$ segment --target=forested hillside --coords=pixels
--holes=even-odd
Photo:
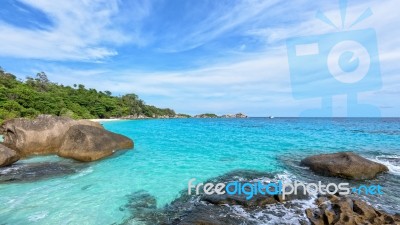
[[[44,72],[38,73],[35,78],[29,77],[24,81],[18,80],[15,75],[5,72],[0,66],[0,123],[4,120],[19,117],[34,117],[40,114],[48,114],[71,117],[76,119],[81,118],[100,118],[121,117],[130,115],[148,117],[175,116],[175,112],[171,109],[161,109],[151,105],[147,105],[135,94],[128,94],[121,96],[112,96],[112,93],[108,91],[98,91],[94,89],[87,89],[83,84],[74,84],[72,87],[50,82]]]

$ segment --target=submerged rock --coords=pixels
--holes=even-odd
[[[385,165],[378,163],[372,161],[364,158],[354,153],[348,152],[339,152],[341,153],[328,154],[324,154],[312,156],[306,158],[301,161],[301,165],[309,167],[313,171],[319,174],[326,176],[332,176],[345,178],[350,179],[359,180],[372,179],[376,177],[380,173],[389,171]]]
[[[162,208],[155,208],[156,202],[154,197],[145,192],[137,192],[130,196],[129,203],[123,208],[128,209],[132,212],[132,218],[128,219],[124,224],[143,224],[184,225],[194,224],[203,225],[221,225],[244,224],[248,225],[264,223],[267,221],[271,224],[294,224],[290,222],[284,223],[279,218],[287,217],[287,213],[296,213],[299,217],[293,220],[302,224],[306,224],[306,218],[304,215],[305,208],[301,208],[299,202],[295,202],[291,203],[289,198],[287,198],[288,202],[284,202],[279,196],[254,196],[253,200],[247,201],[244,195],[188,195],[188,190],[183,190],[180,196],[168,205]],[[237,170],[209,180],[204,182],[227,182],[236,180],[240,180],[244,182],[244,180],[250,181],[257,178],[261,178],[271,176],[270,174],[246,170]],[[294,195],[292,198],[297,200],[308,197],[300,195],[297,199]],[[278,206],[283,210],[277,210],[274,206]],[[272,223],[271,220],[276,220],[276,223]]]
[[[259,224],[255,221],[252,221],[245,217],[246,216],[236,215],[231,213],[229,207],[224,207],[212,205],[200,205],[196,207],[191,211],[190,211],[178,221],[177,219],[176,222],[171,224],[184,225],[228,225],[239,224],[254,225]]]
[[[69,118],[46,115],[42,115],[33,120],[24,118],[13,119],[5,122],[1,128],[4,134],[4,144],[10,148],[15,150],[22,157],[34,155],[57,154],[64,157],[71,158],[81,161],[90,161],[97,160],[110,155],[116,150],[133,148],[133,142],[127,137],[110,132],[104,129],[99,123],[86,120],[73,120]]]
[[[76,173],[86,167],[83,163],[65,162],[41,162],[39,163],[26,163],[20,164],[18,163],[5,168],[0,169],[0,183],[21,182],[29,182],[46,179],[59,176],[63,176]]]
[[[128,149],[133,148],[133,144],[132,140],[124,136],[110,132],[101,128],[84,125],[74,125],[68,130],[64,136],[64,140],[61,145],[59,149],[57,154],[62,157],[75,159],[81,161],[94,161],[105,157],[111,155],[114,151],[124,149]]]
[[[1,144],[0,145],[0,167],[8,166],[19,160],[20,158],[16,151],[13,150]]]
[[[400,224],[400,217],[398,216],[390,215],[383,212],[377,210],[365,202],[364,201],[343,196],[327,195],[329,196],[323,196],[318,198],[315,203],[317,207],[315,210],[310,208],[306,210],[306,216],[310,221],[312,225],[338,225],[369,224],[373,225],[390,224]]]

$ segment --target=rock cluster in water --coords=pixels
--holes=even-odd
[[[92,161],[100,159],[110,155],[117,150],[133,148],[133,141],[127,137],[105,130],[99,123],[86,120],[74,120],[69,118],[46,115],[42,115],[33,120],[24,118],[14,119],[4,122],[0,128],[4,136],[4,144],[10,150],[0,150],[0,159],[5,158],[0,166],[10,165],[10,162],[15,161],[16,157],[25,157],[33,155],[39,155],[56,154],[62,157],[70,158],[81,161]],[[18,156],[13,155],[14,151]]]
[[[328,154],[324,154],[312,156],[306,158],[301,161],[301,165],[309,167],[313,171],[319,174],[326,176],[331,176],[340,177],[348,179],[358,180],[373,179],[380,173],[389,171],[385,165],[371,161],[351,152],[340,152],[338,153]]]
[[[285,200],[278,196],[256,196],[251,201],[247,201],[243,195],[211,195],[189,196],[186,189],[181,194],[181,196],[168,205],[162,208],[157,208],[157,202],[155,197],[144,191],[135,192],[129,198],[129,202],[120,210],[129,210],[132,214],[132,218],[126,220],[123,224],[127,225],[141,223],[139,224],[188,225],[223,225],[244,224],[248,225],[265,224],[301,224],[324,225],[342,225],[369,224],[373,225],[388,224],[400,224],[400,217],[395,215],[391,215],[376,209],[365,202],[353,196],[325,195],[316,197],[305,195],[291,195]],[[251,181],[258,178],[263,178],[270,177],[273,175],[252,171],[233,171],[222,176],[210,180],[205,182],[226,182],[239,179],[243,181]]]
[[[328,195],[319,197],[315,202],[318,208],[314,209],[307,209],[306,214],[310,221],[312,225],[362,225],[367,224],[371,225],[394,224],[400,224],[400,216],[390,215],[381,211],[377,210],[362,200],[349,198],[350,197],[332,195]]]

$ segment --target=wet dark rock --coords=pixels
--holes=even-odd
[[[389,171],[385,165],[371,161],[351,152],[340,152],[338,153],[328,154],[324,154],[312,156],[306,158],[301,161],[301,165],[309,167],[313,171],[321,175],[328,176],[332,176],[344,178],[349,179],[358,180],[373,179],[380,173]]]
[[[227,206],[204,205],[200,205],[196,207],[191,211],[190,211],[178,221],[171,224],[184,225],[221,225],[244,224],[250,225],[258,223],[254,221],[251,221],[247,218],[243,216],[239,215],[232,214],[231,210]]]
[[[0,169],[0,183],[21,182],[31,182],[50,178],[54,177],[74,174],[86,167],[85,165],[80,163],[66,162],[41,162],[39,163],[35,163],[15,164],[5,168]]]
[[[156,208],[157,204],[155,197],[144,191],[138,191],[140,192],[136,192],[131,195],[129,201],[126,205],[126,208],[136,210],[139,208],[143,208],[154,209]]]
[[[251,199],[247,199],[247,194],[241,194],[230,195],[226,193],[221,195],[214,194],[212,195],[202,195],[201,200],[212,204],[219,205],[239,205],[246,208],[257,207],[261,207],[269,204],[282,203],[288,201],[299,199],[308,199],[309,197],[304,191],[303,187],[298,187],[296,195],[292,194],[288,195],[283,198],[283,196],[276,194],[277,195],[261,194],[253,195]],[[249,188],[244,188],[249,192],[252,190]],[[276,191],[272,188],[268,189],[272,192]],[[255,182],[251,184],[256,184]]]

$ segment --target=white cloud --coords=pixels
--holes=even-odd
[[[81,0],[59,1],[33,0],[22,0],[23,3],[35,8],[39,9],[47,15],[55,25],[47,30],[19,28],[0,21],[0,44],[0,55],[10,57],[44,59],[51,60],[73,60],[94,61],[116,55],[117,53],[113,48],[107,47],[110,44],[119,45],[129,41],[140,42],[139,38],[135,37],[135,33],[124,33],[114,21],[120,11],[117,0],[101,0],[91,1]],[[129,12],[138,20],[146,16],[146,8],[136,7],[137,11]]]

